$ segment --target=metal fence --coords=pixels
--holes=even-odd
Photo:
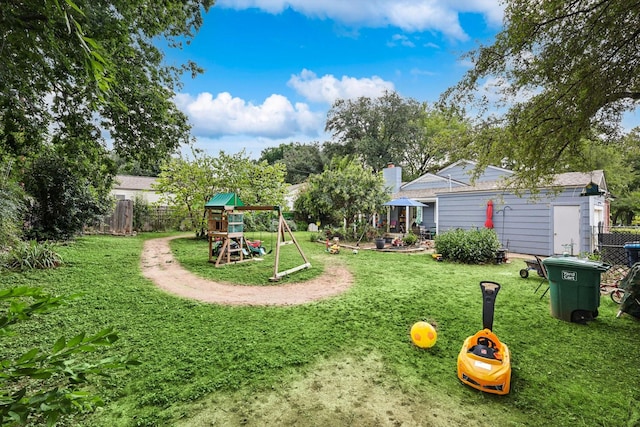
[[[627,254],[624,248],[624,245],[631,242],[640,242],[640,228],[623,227],[625,228],[610,228],[607,233],[603,232],[598,233],[597,243],[597,247],[603,261],[612,265],[625,265],[628,263]]]
[[[601,229],[597,234],[597,249],[603,262],[611,265],[610,270],[602,275],[602,283],[606,284],[608,283],[612,284],[623,278],[627,273],[629,269],[629,262],[627,252],[624,247],[626,243],[635,242],[640,242],[640,228],[636,227],[611,227],[604,233]]]

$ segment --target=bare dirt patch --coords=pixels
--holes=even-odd
[[[485,408],[471,408],[472,412],[456,398],[444,395],[441,391],[430,389],[419,391],[410,387],[402,387],[394,380],[387,377],[381,355],[373,353],[363,357],[343,355],[319,361],[312,370],[301,377],[282,384],[269,391],[239,391],[233,394],[213,393],[188,409],[189,416],[175,424],[182,427],[227,426],[248,426],[375,427],[386,426],[390,427],[409,426],[439,427],[458,426],[477,427],[491,425]]]
[[[299,283],[288,283],[283,285],[263,286],[245,286],[216,282],[197,276],[183,268],[173,256],[169,244],[169,240],[184,236],[172,236],[168,237],[147,240],[144,245],[141,258],[141,266],[143,275],[154,282],[159,288],[176,295],[209,303],[215,303],[229,305],[295,305],[328,298],[339,294],[347,290],[353,283],[353,275],[342,265],[335,263],[320,276],[314,279]]]

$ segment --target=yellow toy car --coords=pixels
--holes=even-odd
[[[483,329],[466,339],[463,344],[457,360],[457,370],[458,378],[464,383],[474,388],[484,392],[502,395],[508,394],[510,390],[511,374],[511,356],[508,347],[500,341],[492,329],[495,298],[500,288],[498,283],[485,281],[480,283],[483,295]]]

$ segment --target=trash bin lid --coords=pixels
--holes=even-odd
[[[590,269],[602,271],[607,271],[610,267],[610,266],[599,261],[594,261],[586,259],[574,257],[569,257],[561,256],[555,257],[556,256],[543,259],[542,262],[545,266],[550,266],[570,268],[575,268]]]
[[[628,242],[623,245],[624,249],[640,249],[640,242],[636,242],[638,241],[634,242]]]

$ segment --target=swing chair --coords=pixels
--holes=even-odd
[[[259,237],[255,240],[245,239],[246,241],[248,252],[251,256],[256,256],[261,257],[265,255],[271,254],[273,251],[273,214],[272,216],[273,210],[267,214],[269,215],[266,222],[268,228],[267,232],[268,232],[270,236],[269,243],[269,249],[265,248],[265,239],[263,239],[263,234],[264,220],[260,220],[263,224],[257,228],[259,228]],[[257,222],[254,218],[254,222],[258,223]]]

